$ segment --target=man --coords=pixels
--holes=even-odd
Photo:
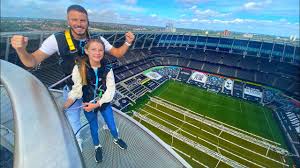
[[[53,34],[45,40],[41,47],[41,48],[30,54],[26,51],[26,47],[28,43],[28,38],[21,35],[16,35],[12,37],[11,42],[12,46],[16,49],[18,55],[24,65],[28,67],[34,67],[50,56],[57,52],[62,56],[58,47],[62,47],[58,43],[57,39],[55,39],[57,34]],[[70,27],[72,39],[76,42],[84,41],[89,38],[88,29],[88,16],[86,10],[82,7],[78,5],[71,5],[67,11],[67,18],[68,26]],[[121,47],[117,48],[111,46],[102,36],[100,40],[104,41],[106,51],[112,55],[118,58],[122,57],[127,51],[134,39],[134,34],[128,31],[125,35],[125,43]],[[64,34],[61,31],[60,34]],[[77,54],[81,54],[80,52]]]
[[[88,31],[89,24],[87,11],[83,7],[79,5],[70,5],[67,10],[67,21],[69,29],[67,29],[63,32],[59,32],[51,35],[44,41],[39,49],[32,53],[29,53],[25,50],[28,43],[28,38],[21,35],[14,35],[11,39],[11,43],[13,47],[16,51],[20,59],[25,66],[30,67],[34,67],[40,64],[44,60],[50,56],[56,53],[61,57],[62,61],[61,65],[64,72],[66,76],[71,74],[74,66],[76,57],[84,55],[84,46],[87,40],[91,37]],[[66,114],[69,121],[75,134],[81,150],[82,150],[81,145],[82,141],[77,133],[81,127],[80,119],[80,115],[82,100],[76,100],[74,104],[70,108],[66,110]],[[122,57],[126,53],[128,49],[131,45],[134,39],[134,34],[130,32],[125,33],[125,42],[121,47],[117,48],[113,47],[107,40],[100,36],[105,45],[105,51],[118,58]],[[68,80],[67,84],[64,88],[64,96],[65,100],[68,96],[67,95],[73,84],[72,80]]]

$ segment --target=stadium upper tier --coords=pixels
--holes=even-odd
[[[116,74],[116,80],[121,81],[137,73],[154,66],[167,65],[172,65],[190,68],[202,71],[240,79],[273,87],[284,91],[290,95],[300,97],[299,85],[300,81],[299,78],[300,74],[299,67],[300,59],[299,42],[287,42],[275,40],[272,42],[262,40],[260,41],[220,37],[201,36],[160,32],[152,33],[145,33],[137,32],[135,40],[130,50],[123,58],[118,60],[113,57],[109,57],[114,66]],[[10,33],[2,34],[1,39],[1,47],[0,54],[2,59],[22,66],[14,50],[10,47],[9,38],[14,34],[23,34],[29,37],[29,43],[27,49],[31,51],[37,50],[42,41],[49,36],[52,32],[38,32],[36,33],[30,32],[16,33]],[[58,65],[59,57],[52,57],[41,64],[39,71],[32,71],[36,74],[42,74],[39,78],[45,78],[46,84],[50,85],[57,81],[63,75],[57,66],[51,65]],[[99,32],[92,37],[96,38],[100,36],[104,37],[112,44],[117,47],[124,43],[124,32]],[[54,73],[44,73],[44,71],[57,71]]]
[[[275,60],[279,61],[299,64],[300,56],[299,45],[299,41],[286,41],[279,39],[254,39],[250,38],[246,39],[239,39],[235,37],[225,37],[221,36],[217,37],[213,37],[208,35],[203,36],[199,35],[180,34],[176,33],[156,32],[144,32],[136,32],[136,39],[133,45],[133,49],[137,48],[140,49],[148,48],[149,49],[157,47],[178,47],[188,49],[190,48],[208,50],[219,52],[230,53],[237,54],[245,56],[252,56],[266,58],[270,60]],[[14,33],[1,33],[1,43],[6,43],[8,38],[15,34],[23,34],[30,37],[31,39],[35,39],[41,41],[48,36],[52,32],[16,32]],[[124,39],[124,32],[98,32],[96,36],[102,35],[109,41],[117,46],[123,43]],[[2,54],[3,50],[5,50],[6,45],[1,45],[1,52],[1,56],[5,55],[5,53]]]

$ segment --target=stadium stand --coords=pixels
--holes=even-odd
[[[145,83],[144,84],[145,88],[146,87],[151,91],[155,90],[159,85],[159,83],[152,80],[150,80]]]
[[[223,64],[228,66],[237,67],[240,59],[241,59],[241,56],[236,54],[228,54],[222,53],[223,57]]]
[[[235,77],[241,79],[248,81],[254,81],[254,75],[255,75],[254,71],[252,71],[241,69],[237,69],[237,72]]]
[[[267,59],[263,59],[263,58],[259,61],[261,61],[260,71],[268,73],[272,73],[275,74],[276,72],[277,66],[277,62],[271,62]]]
[[[218,73],[219,65],[215,64],[208,63],[204,63],[204,65],[202,69],[200,70],[207,72],[214,73],[212,74],[217,74]]]
[[[241,58],[241,62],[239,66],[241,68],[249,70],[253,70],[257,71],[259,67],[257,66],[259,65],[258,62],[259,59],[257,57],[253,57],[249,56],[250,57],[246,57],[242,59]]]
[[[278,89],[284,90],[288,88],[293,83],[293,79],[282,77],[277,77],[273,85],[275,88],[280,88]]]
[[[276,78],[276,75],[271,74],[267,73],[257,72],[256,75],[256,79],[257,83],[261,83],[268,86],[272,86]],[[259,81],[261,82],[258,82]]]
[[[188,60],[184,58],[178,58],[178,66],[185,67],[189,67],[187,66],[189,61],[190,60]]]
[[[206,56],[204,52],[201,50],[196,50],[194,53],[193,51],[190,58],[193,60],[202,61],[204,61],[205,56]]]
[[[235,68],[222,65],[221,65],[219,70],[219,74],[220,74],[224,76],[231,77],[237,77],[235,76],[236,74],[237,69],[235,69]]]
[[[152,40],[146,38],[150,37],[154,38],[153,34],[141,33],[132,47],[121,60],[109,55],[105,55],[113,66],[115,76],[117,91],[114,103],[114,106],[119,109],[124,109],[130,104],[134,103],[137,99],[146,93],[152,91],[167,80],[172,78],[201,87],[205,87],[209,89],[213,89],[226,94],[256,102],[272,108],[278,121],[286,132],[287,142],[299,142],[299,111],[297,112],[298,107],[291,103],[292,99],[284,95],[291,96],[299,100],[300,96],[299,46],[294,44],[286,43],[285,44],[260,41],[242,40],[230,38],[168,34],[161,33]],[[35,69],[29,70],[40,79],[48,86],[56,82],[63,77],[62,71],[59,67],[60,59],[56,56],[52,56]],[[18,65],[23,66],[20,62],[14,50],[5,48],[5,38],[1,40],[1,58]],[[195,70],[208,73],[205,82],[191,79]],[[158,79],[150,79],[141,73],[150,70],[162,76]],[[28,47],[30,51],[34,51],[42,40],[32,38]],[[289,149],[293,151],[298,151],[299,147],[299,143],[290,143]],[[118,33],[106,34],[107,37],[118,37],[122,32]],[[118,46],[120,42],[115,42],[113,38],[108,38],[109,42]],[[226,82],[228,78],[232,79],[232,89]],[[250,85],[248,82],[253,82],[264,86]],[[262,95],[261,97],[251,95],[252,93]],[[275,89],[269,89],[265,86],[271,87]],[[215,75],[221,75],[225,77],[219,77]],[[167,66],[159,68],[161,66]]]
[[[201,70],[203,66],[203,62],[201,62],[192,60],[191,60],[189,65],[188,63],[188,67],[191,68],[199,70]]]
[[[206,61],[210,63],[220,64],[222,59],[220,55],[218,53],[211,51],[207,51],[205,52],[206,54]]]

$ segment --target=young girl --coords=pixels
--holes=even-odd
[[[103,59],[104,55],[104,43],[99,39],[91,39],[85,46],[85,51],[86,55],[83,59],[79,60],[77,65],[75,65],[72,74],[72,79],[74,83],[71,90],[68,95],[68,98],[63,108],[67,108],[77,99],[83,98],[84,113],[90,125],[90,129],[93,142],[95,149],[95,156],[96,162],[101,162],[103,157],[102,156],[102,147],[100,144],[98,136],[98,124],[97,115],[99,111],[104,119],[114,139],[114,143],[118,145],[122,149],[126,149],[127,147],[126,143],[121,139],[119,137],[114,120],[112,109],[110,102],[111,102],[114,96],[115,92],[115,85],[113,72],[111,67],[105,59]]]

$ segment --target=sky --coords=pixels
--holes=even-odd
[[[165,27],[166,23],[171,23],[178,28],[189,28],[205,30],[224,30],[235,31],[245,33],[255,33],[289,37],[292,35],[299,38],[299,0],[208,0],[119,0],[20,0],[16,1],[8,0],[1,0],[1,17],[19,17],[42,18],[66,19],[66,10],[69,5],[75,4],[79,4],[86,8],[88,12],[90,21],[100,22],[121,23],[139,25],[148,25]]]

